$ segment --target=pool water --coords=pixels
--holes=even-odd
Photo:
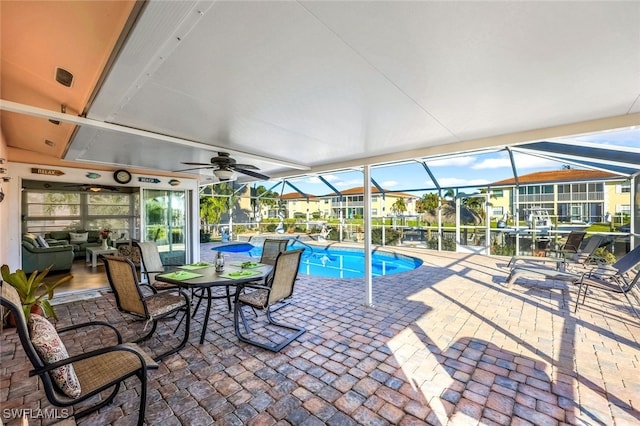
[[[364,276],[364,250],[355,248],[332,248],[312,247],[302,243],[295,241],[288,246],[288,250],[299,249],[304,249],[298,273],[308,275],[335,278],[360,278]],[[412,270],[422,265],[423,261],[412,257],[389,252],[381,252],[375,251],[372,255],[372,276],[389,275]],[[262,247],[254,247],[247,253],[252,257],[260,258]]]

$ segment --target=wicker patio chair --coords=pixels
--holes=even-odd
[[[583,305],[590,287],[598,289],[605,292],[623,294],[636,316],[640,319],[640,315],[634,307],[629,295],[632,294],[638,303],[638,296],[631,291],[637,286],[640,276],[640,272],[635,268],[640,262],[640,245],[632,250],[612,265],[606,265],[595,269],[587,273],[583,274],[582,278],[577,282],[579,288],[574,311],[577,311],[581,296]]]
[[[281,251],[276,259],[273,274],[266,285],[246,284],[236,291],[234,310],[234,324],[236,335],[241,341],[276,352],[280,350],[301,335],[306,331],[303,327],[276,321],[272,317],[272,306],[290,297],[293,293],[295,283],[303,250]],[[256,309],[264,310],[269,324],[293,331],[284,335],[280,333],[270,333],[268,340],[261,335],[258,341],[258,336],[248,337],[251,332],[245,315],[242,309],[245,305]],[[240,329],[241,320],[246,334],[242,333]],[[254,289],[250,292],[244,292],[244,288]],[[279,340],[279,342],[272,341]]]
[[[155,357],[157,361],[184,348],[189,337],[190,325],[190,299],[185,293],[178,289],[170,292],[164,291],[159,292],[151,287],[145,287],[155,291],[149,295],[143,295],[142,288],[139,284],[133,263],[128,259],[115,256],[101,256],[104,263],[109,283],[115,297],[117,307],[121,311],[127,313],[152,324],[148,332],[135,342],[144,341],[152,336],[158,326],[158,320],[167,318],[180,311],[184,311],[184,318],[186,318],[184,336],[179,345]]]
[[[116,328],[105,322],[95,321],[73,325],[56,330],[47,319],[33,313],[28,324],[23,311],[17,291],[11,285],[5,284],[1,286],[0,304],[12,313],[16,322],[16,329],[24,351],[33,367],[28,375],[39,377],[48,400],[52,405],[62,407],[71,407],[105,391],[111,392],[92,405],[81,404],[85,409],[72,413],[76,419],[91,413],[112,402],[124,380],[135,375],[141,381],[139,411],[137,424],[141,426],[144,422],[147,387],[147,370],[157,368],[156,362],[135,344],[123,344],[121,335]],[[102,328],[114,333],[116,345],[102,347],[88,352],[69,356],[58,334],[76,330],[84,331],[88,327],[94,330]],[[62,386],[74,384],[72,395],[64,392]],[[65,378],[61,384],[54,378],[60,375],[62,370]],[[29,332],[29,324],[32,328],[32,336]]]

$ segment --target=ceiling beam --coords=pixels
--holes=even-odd
[[[632,113],[623,115],[586,121],[518,132],[433,146],[412,150],[396,152],[341,162],[312,167],[308,174],[317,174],[367,165],[383,165],[417,158],[426,159],[430,157],[451,155],[491,148],[498,150],[510,146],[516,146],[520,144],[565,137],[626,128],[640,125],[640,113]],[[289,177],[294,173],[288,172],[273,174],[272,178]]]
[[[241,151],[230,149],[227,147],[215,146],[200,142],[175,137],[149,131],[91,119],[49,110],[0,99],[0,110],[22,114],[36,117],[55,120],[74,124],[80,126],[84,126],[123,133],[168,142],[199,149],[216,152],[220,151],[227,152],[233,155],[241,155],[254,160],[266,162],[272,164],[299,170],[309,170],[309,167],[296,163]]]

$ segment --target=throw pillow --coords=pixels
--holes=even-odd
[[[37,314],[31,314],[29,320],[29,330],[31,342],[44,363],[49,364],[69,358],[67,350],[54,327],[47,319]],[[80,383],[76,375],[72,363],[50,371],[50,375],[59,388],[68,396],[72,398],[77,398],[81,393]]]
[[[37,241],[40,246],[41,247],[45,248],[49,248],[50,247],[46,240],[41,236],[37,236]]]
[[[88,232],[80,233],[75,233],[71,232],[69,233],[70,237],[70,243],[75,244],[77,244],[86,243],[88,239]]]

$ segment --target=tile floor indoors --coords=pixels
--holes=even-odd
[[[204,309],[200,309],[193,323],[190,341],[184,349],[160,362],[160,368],[149,373],[146,422],[150,425],[322,425],[411,425],[536,424],[621,425],[640,424],[640,322],[626,306],[626,300],[594,291],[577,313],[573,312],[576,290],[565,283],[519,279],[512,290],[505,289],[506,259],[449,253],[423,252],[424,265],[412,272],[373,279],[374,307],[364,307],[363,279],[338,280],[299,276],[292,303],[273,315],[306,326],[307,332],[277,354],[239,342],[234,334],[232,316],[222,301],[215,301],[204,345],[198,344]],[[9,408],[50,408],[37,379],[28,376],[29,367],[13,329],[5,329],[0,336],[0,413],[5,424],[20,424],[7,416]],[[58,305],[59,326],[95,319],[110,321],[130,337],[139,323],[126,327],[128,319],[116,311],[112,294],[104,293],[100,297]],[[79,425],[135,425],[139,382],[131,378],[112,404],[78,421]],[[158,338],[142,344],[152,351],[177,339],[172,333],[173,322],[159,329]],[[67,339],[71,353],[93,343],[84,336]],[[29,424],[50,424],[54,421],[34,419]]]

